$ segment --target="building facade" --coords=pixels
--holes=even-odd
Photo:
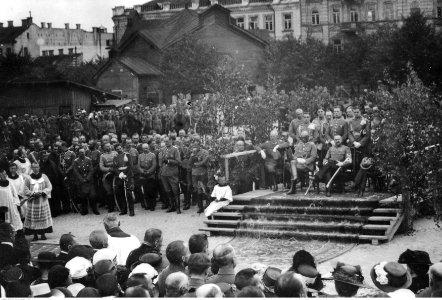
[[[21,26],[14,26],[13,21],[8,21],[7,27],[0,23],[0,54],[4,56],[7,52],[29,54],[34,58],[41,56],[75,55],[76,56],[81,55],[83,60],[86,61],[100,57],[104,58],[108,57],[108,50],[106,49],[112,45],[113,37],[113,33],[108,33],[106,28],[100,27],[93,27],[93,31],[89,32],[82,29],[80,24],[76,24],[76,28],[70,28],[70,24],[66,23],[64,28],[53,28],[51,23],[46,23],[42,22],[40,26],[34,24],[32,18],[23,19]]]
[[[131,14],[134,10],[144,20],[149,20],[166,19],[186,8],[196,11],[200,13],[207,9],[212,5],[218,4],[226,8],[231,11],[231,17],[235,19],[238,26],[244,29],[253,31],[262,30],[272,38],[280,39],[288,35],[292,37],[299,38],[301,34],[300,5],[300,0],[183,0],[155,0],[142,5],[136,5],[132,8],[127,8],[120,6],[113,8],[113,15],[115,38],[117,43],[121,40],[126,28],[131,21]]]

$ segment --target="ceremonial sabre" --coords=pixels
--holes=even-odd
[[[334,179],[338,173],[341,169],[343,167],[339,167],[333,175],[329,182],[327,183],[326,188],[329,188]]]
[[[64,181],[66,185],[67,193],[68,191],[68,196],[70,204],[73,209],[74,213],[79,213],[79,211],[72,198],[71,191],[71,189],[68,183],[67,183],[68,181],[66,177],[64,180]]]
[[[306,191],[305,194],[306,195],[308,194],[309,190],[310,190],[312,185],[314,182],[314,177],[317,173],[319,171],[317,166],[316,169],[313,175],[313,180],[309,174],[309,178],[310,180],[309,186]],[[319,183],[317,184],[319,185]],[[319,186],[318,187],[319,190]]]
[[[116,182],[116,175],[113,179],[113,187],[112,185],[113,189],[114,201],[116,205],[117,209],[117,210],[121,212],[121,210],[118,204],[117,198],[116,195],[116,191],[115,186],[116,188],[115,180]]]
[[[126,210],[130,209],[129,208],[129,205],[127,193],[127,183],[126,185],[127,180],[125,179],[123,179],[123,185],[125,197],[126,203]]]

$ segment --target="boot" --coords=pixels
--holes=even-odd
[[[203,201],[203,195],[201,194],[196,194],[197,196],[198,211],[196,212],[199,214],[204,212]]]
[[[193,206],[197,205],[198,201],[198,194],[194,192],[190,195],[192,195],[191,198],[192,206]]]
[[[108,208],[108,212],[110,213],[114,212],[115,208],[114,199],[113,195],[108,195],[107,197],[108,205],[107,203]]]
[[[296,193],[296,178],[295,180],[291,180],[291,185],[290,189],[287,193],[287,195],[297,194]]]
[[[81,215],[87,215],[88,213],[88,202],[87,198],[83,198],[82,200],[81,198]]]
[[[331,197],[331,188],[326,188],[326,195],[327,197]]]
[[[187,210],[190,209],[190,201],[191,203],[190,196],[190,192],[186,192],[184,195],[184,205],[183,210]]]
[[[132,208],[130,209],[129,210],[129,216],[135,216],[134,209]]]
[[[180,195],[179,195],[177,196],[176,197],[176,208],[177,214],[181,214],[180,205]]]
[[[170,202],[169,209],[165,212],[168,213],[176,211],[175,200],[173,195],[171,195],[169,196]]]

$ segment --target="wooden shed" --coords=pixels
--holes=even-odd
[[[7,83],[0,85],[0,115],[6,116],[14,114],[20,115],[23,114],[33,114],[37,115],[48,114],[73,114],[79,109],[86,110],[88,113],[93,105],[111,99],[119,99],[120,96],[89,86],[69,81],[32,81],[34,82]]]

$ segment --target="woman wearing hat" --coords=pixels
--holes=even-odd
[[[0,167],[0,207],[8,207],[7,212],[5,215],[5,221],[11,224],[14,232],[23,229],[23,224],[21,220],[18,208],[20,204],[19,196],[13,184],[7,177],[6,170]]]

